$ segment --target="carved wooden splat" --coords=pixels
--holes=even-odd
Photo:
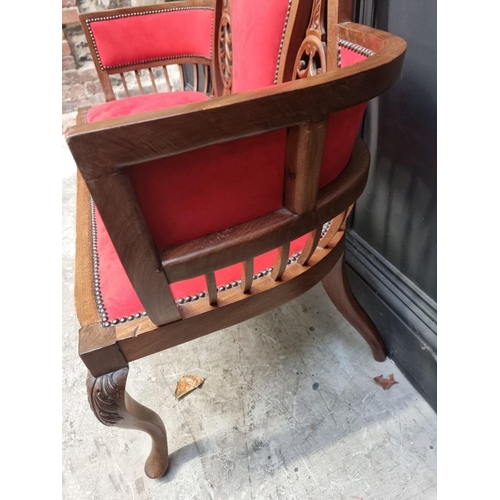
[[[229,0],[224,0],[223,2],[222,13],[219,32],[219,48],[218,46],[219,64],[220,72],[224,88],[223,95],[227,95],[231,93],[232,81],[232,39],[231,30],[230,7]]]
[[[322,0],[314,0],[311,11],[311,15],[305,38],[302,43],[297,54],[293,79],[301,79],[316,75],[326,71],[326,45],[324,41],[326,34],[324,22],[324,8]]]

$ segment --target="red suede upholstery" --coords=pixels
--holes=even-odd
[[[319,187],[322,188],[334,180],[343,170],[349,160],[363,115],[366,108],[366,102],[356,106],[331,115],[329,119],[321,172],[320,176]],[[342,68],[366,59],[366,56],[361,55],[351,50],[341,47],[340,52]]]
[[[354,51],[341,46],[340,51],[341,67],[346,67],[366,59],[367,57]]]
[[[273,85],[278,59],[279,49],[284,27],[289,0],[232,0],[231,5],[231,18],[233,59],[233,92],[235,93]]]
[[[366,108],[366,102],[359,105],[331,115],[329,119],[325,144],[322,166],[319,183],[319,189],[333,181],[343,170],[346,166],[349,160],[363,115]]]
[[[156,245],[162,249],[239,224],[278,209],[282,207],[284,174],[286,129],[212,146],[129,168],[131,180]]]
[[[98,18],[94,21],[87,21],[92,34],[102,69],[122,66],[150,60],[172,58],[178,56],[197,56],[212,59],[213,12],[211,8],[198,7],[157,13],[139,13],[131,16],[114,18]]]
[[[147,112],[174,107],[180,105],[203,101],[209,99],[208,95],[198,92],[194,92],[187,91],[183,92],[173,92],[149,94],[131,97],[126,99],[115,100],[92,107],[87,113],[86,121],[90,123],[124,116],[128,116]]]

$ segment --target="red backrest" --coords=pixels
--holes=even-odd
[[[233,92],[240,92],[265,87],[273,84],[276,72],[282,39],[284,33],[288,10],[291,0],[231,0],[231,9],[232,40],[233,56]]]
[[[91,17],[85,20],[93,43],[101,69],[110,69],[131,65],[176,58],[184,56],[204,58],[208,60],[212,60],[212,36],[214,12],[212,8],[202,6],[196,7],[178,7],[168,11],[164,10],[168,5],[161,9],[141,11],[136,13]],[[189,30],[189,37],[185,34],[188,26],[196,26],[196,30]]]

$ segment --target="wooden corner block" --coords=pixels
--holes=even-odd
[[[115,327],[103,327],[100,323],[81,327],[79,334],[79,353],[80,357],[93,376],[97,377],[105,374],[128,366],[128,363],[116,342]]]

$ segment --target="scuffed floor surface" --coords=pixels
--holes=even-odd
[[[149,480],[143,472],[144,462],[149,452],[150,438],[139,432],[105,427],[97,421],[88,406],[85,386],[86,370],[77,353],[77,321],[73,304],[73,287],[75,170],[68,152],[63,144],[63,496],[64,500],[187,499],[207,499],[428,500],[436,498],[436,415],[390,360],[379,364],[371,358],[369,348],[355,331],[337,312],[320,285],[288,304],[245,323],[132,363],[128,383],[129,394],[160,414],[166,425],[169,438],[170,468],[161,480]],[[173,396],[178,378],[186,373],[206,378],[204,385],[178,401]],[[399,383],[386,392],[373,381],[373,377],[392,373]]]

